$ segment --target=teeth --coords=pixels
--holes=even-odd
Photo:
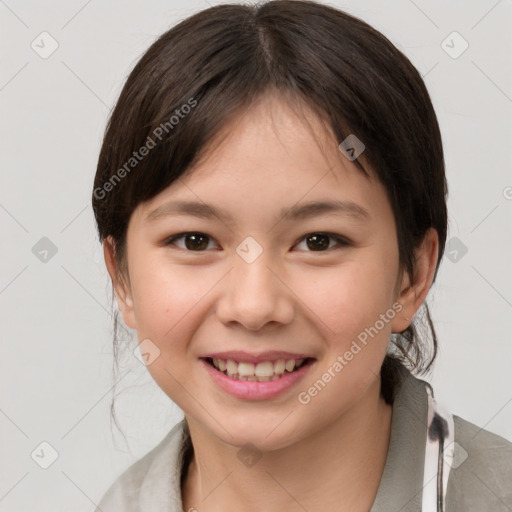
[[[293,359],[287,360],[283,359],[279,359],[275,361],[266,361],[256,364],[244,362],[238,363],[232,360],[225,360],[218,358],[213,358],[213,365],[219,370],[225,373],[230,377],[241,380],[256,381],[272,381],[281,377],[285,372],[292,372],[303,363],[305,359]]]
[[[255,375],[255,368],[254,364],[242,362],[238,364],[238,374],[242,377],[254,377]]]
[[[226,366],[227,372],[228,374],[232,375],[236,375],[238,372],[238,364],[231,360],[227,360]]]
[[[274,362],[274,373],[277,374],[284,374],[285,370],[286,361],[283,359],[278,359],[278,360]]]
[[[272,377],[274,374],[274,365],[272,362],[268,361],[266,362],[262,362],[257,364],[255,368],[255,375],[259,377]]]
[[[290,360],[286,361],[285,367],[286,371],[291,372],[292,372],[295,366],[295,360],[291,359],[293,360]]]

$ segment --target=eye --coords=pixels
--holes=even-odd
[[[336,241],[338,245],[345,246],[349,246],[350,242],[341,236],[330,233],[316,232],[305,235],[301,240],[304,240],[308,247],[313,249],[307,252],[325,252],[325,249],[330,249],[330,243],[329,239]]]
[[[172,237],[165,242],[165,245],[177,245],[173,243],[181,238],[185,239],[185,247],[180,248],[194,252],[202,252],[202,250],[207,248],[208,244],[207,242],[210,238],[209,236],[203,233],[197,232],[188,232],[184,233],[181,233]]]
[[[164,245],[176,245],[181,248],[193,252],[202,252],[208,248],[208,241],[213,240],[208,235],[198,232],[184,232],[176,235],[167,240]],[[330,244],[330,240],[334,240],[338,246],[347,246],[351,245],[348,240],[336,234],[319,232],[315,232],[306,235],[299,240],[304,240],[311,252],[325,252],[325,250],[331,249]],[[185,242],[184,246],[177,245],[175,242],[183,238]],[[295,247],[301,244],[296,244]]]

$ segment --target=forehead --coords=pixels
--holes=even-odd
[[[287,216],[300,220],[302,213],[333,211],[337,208],[353,218],[368,221],[388,204],[384,188],[370,171],[370,179],[338,149],[339,143],[328,126],[308,107],[302,104],[300,113],[287,102],[275,97],[268,97],[232,118],[209,143],[195,164],[173,184],[142,206],[141,213],[145,221],[155,220],[162,214],[178,210],[206,218],[212,215],[212,207],[216,208],[215,215],[227,221],[242,219],[245,214],[269,214],[271,219]]]

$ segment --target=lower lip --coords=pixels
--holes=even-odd
[[[306,362],[302,367],[295,371],[290,373],[285,371],[284,375],[280,378],[273,381],[255,382],[257,381],[245,381],[230,378],[222,372],[218,370],[205,360],[203,358],[201,361],[215,382],[226,392],[238,398],[246,400],[262,400],[275,397],[287,391],[300,381],[307,373],[315,360],[311,359]]]

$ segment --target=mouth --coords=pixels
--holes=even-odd
[[[314,358],[286,359],[283,358],[272,361],[262,361],[256,364],[249,362],[238,362],[231,359],[226,359],[206,357],[202,359],[219,372],[234,380],[257,382],[268,382],[281,379],[287,375],[297,371],[315,360]]]

